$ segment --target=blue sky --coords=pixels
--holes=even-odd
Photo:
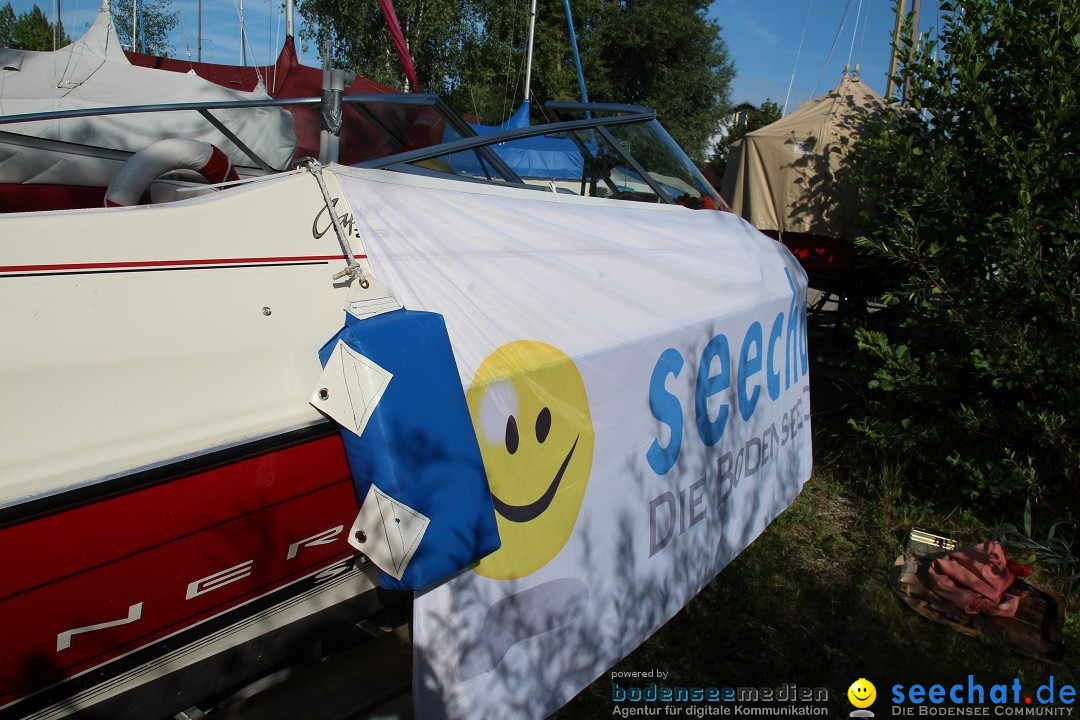
[[[747,101],[758,104],[769,98],[783,107],[794,71],[795,75],[787,108],[790,114],[799,104],[837,85],[850,54],[852,66],[859,62],[862,80],[884,95],[895,19],[893,0],[860,0],[832,0],[715,0],[708,15],[719,21],[737,71],[732,90],[732,102]],[[923,0],[921,27],[925,33],[938,24],[938,0]],[[799,47],[805,24],[806,28],[801,53]],[[835,48],[829,57],[835,39]]]
[[[229,64],[240,64],[239,0],[203,0],[203,16],[202,61]],[[269,64],[276,58],[285,34],[283,0],[243,0],[244,22],[249,50],[246,64]],[[199,0],[167,0],[169,9],[178,13],[180,21],[170,37],[174,57],[197,59]],[[74,39],[82,34],[99,12],[102,0],[60,0],[62,19],[66,30]],[[36,4],[51,18],[56,14],[56,0],[10,0],[17,14],[28,10]],[[313,52],[304,59],[309,64],[321,64]],[[300,18],[297,14],[296,21],[299,28]]]
[[[732,101],[759,104],[768,98],[783,106],[793,71],[795,75],[787,110],[792,111],[802,102],[833,87],[839,80],[850,53],[852,63],[860,62],[863,80],[883,94],[885,88],[890,42],[894,21],[892,0],[714,0],[708,14],[719,21],[738,72],[732,87]],[[240,64],[238,0],[203,0],[203,61],[233,64]],[[268,64],[275,58],[285,33],[283,0],[244,0],[244,15],[249,47],[248,63]],[[169,0],[171,8],[180,13],[181,20],[173,35],[174,56],[197,58],[198,0]],[[101,0],[61,0],[62,19],[70,35],[77,37],[98,13]],[[923,0],[922,29],[938,25],[938,0]],[[17,14],[32,8],[35,0],[11,0]],[[52,18],[56,0],[37,0],[37,4]],[[320,64],[312,47],[303,59],[307,64]],[[806,31],[796,68],[796,59],[805,23]],[[836,39],[831,59],[828,52]]]

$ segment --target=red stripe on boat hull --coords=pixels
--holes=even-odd
[[[74,270],[96,270],[176,267],[180,266],[233,265],[245,265],[267,263],[293,263],[340,260],[346,259],[344,255],[320,255],[318,256],[295,256],[240,258],[174,260],[107,262],[0,266],[0,273],[67,271]],[[358,255],[356,259],[364,259],[367,255]]]

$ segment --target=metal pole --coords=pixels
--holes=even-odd
[[[240,40],[240,60],[239,65],[245,66],[244,30],[243,0],[240,0],[239,7],[239,20],[240,28],[239,26]]]
[[[527,50],[527,60],[524,99],[526,103],[530,102],[531,94],[531,71],[533,54],[535,21],[536,11],[536,0],[531,0],[530,15]]]
[[[201,63],[202,35],[202,0],[198,0],[198,27],[197,50],[197,61]]]
[[[139,33],[141,48],[141,52],[146,53],[145,26],[144,9],[143,5],[140,5],[139,10]]]
[[[332,98],[330,92],[332,84],[332,79],[330,55],[331,49],[330,41],[328,40],[323,43],[322,49],[323,57],[320,112],[320,139],[319,162],[328,162],[330,139],[330,118]]]
[[[293,18],[294,12],[294,4],[293,0],[287,0],[286,5],[286,33],[288,37],[294,37],[294,32]]]
[[[355,78],[355,72],[339,69],[332,69],[330,73],[329,108],[324,106],[323,111],[324,122],[327,126],[328,134],[326,152],[326,160],[320,162],[337,162],[339,158],[340,136],[342,125],[342,101],[343,91],[346,86],[352,83]]]
[[[886,89],[885,98],[889,99],[893,96],[894,82],[893,78],[897,71],[898,60],[897,55],[897,50],[903,25],[903,20],[906,9],[906,0],[897,0],[896,20],[893,37],[893,45],[890,60]]]
[[[138,0],[133,0],[132,15],[132,23],[131,44],[133,53],[136,49],[136,22],[137,14]]]
[[[569,2],[569,0],[564,0],[564,4],[572,47],[582,96],[582,102],[588,103],[586,88],[574,29]]]

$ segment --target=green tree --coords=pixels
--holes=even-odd
[[[140,0],[138,4],[140,19],[145,26],[136,30],[135,41],[136,51],[159,56],[167,56],[173,51],[173,47],[169,42],[168,36],[179,22],[179,13],[169,10],[169,0]],[[110,0],[112,16],[121,44],[128,48],[132,48],[132,22],[133,4],[132,0]],[[141,44],[145,36],[145,47]]]
[[[709,160],[719,177],[723,177],[732,146],[739,141],[748,133],[766,126],[780,119],[782,115],[781,106],[767,98],[756,111],[750,113],[745,124],[737,124],[727,129],[726,133],[717,143]]]
[[[2,7],[0,7],[0,47],[12,47],[14,43],[14,30],[16,22],[16,16],[10,2],[8,2]]]
[[[872,205],[872,228],[859,243],[890,270],[885,312],[870,317],[877,327],[864,326],[857,335],[870,369],[867,412],[853,423],[875,446],[906,460],[910,482],[953,502],[966,500],[1018,514],[1028,496],[1057,516],[1080,513],[1080,259],[1080,5],[1073,0],[951,0],[943,3],[940,48],[921,43],[899,73],[900,85],[910,84],[910,107],[866,125],[861,145],[869,151],[852,158],[854,172]],[[905,58],[912,41],[909,30],[900,55]]]
[[[715,134],[725,113],[734,69],[717,23],[707,18],[708,0],[574,0],[574,23],[590,101],[644,104],[653,108],[673,136],[696,159],[703,159],[708,139]],[[423,89],[446,95],[454,107],[494,122],[503,121],[524,98],[529,0],[464,0],[414,0],[395,5]],[[383,19],[375,0],[302,0],[300,12],[315,29],[315,41],[332,40],[335,60],[371,78],[401,88],[405,83]],[[581,97],[562,0],[538,0],[531,85],[534,115],[543,117],[542,105],[549,100],[578,101]]]
[[[528,1],[502,2],[498,0],[478,0],[477,15],[483,18],[483,32],[472,47],[462,74],[460,92],[449,99],[457,105],[496,122],[505,119],[524,99],[529,7]],[[538,0],[531,84],[533,118],[543,118],[542,104],[548,100],[581,101],[581,95],[562,0]],[[576,32],[592,100],[592,63],[588,51],[588,28],[597,26],[602,0],[576,0],[573,7]]]
[[[718,24],[706,17],[710,3],[703,0],[576,0],[571,8],[589,99],[594,102],[631,103],[651,107],[675,139],[696,161],[704,160],[709,139],[718,131],[729,104],[730,84],[735,72]],[[462,82],[470,94],[463,104],[473,100],[479,108],[507,107],[506,97],[523,99],[528,3],[509,4],[488,0],[479,10],[486,29]],[[535,113],[543,113],[539,106],[549,100],[580,101],[581,95],[563,4],[560,0],[538,0],[532,83]]]
[[[50,51],[54,49],[54,27],[44,12],[35,4],[31,10],[20,14],[10,26],[10,38],[7,44],[20,49],[36,51]],[[61,47],[70,43],[71,39],[66,34],[61,23],[58,22],[55,28],[55,47]],[[0,29],[14,13],[6,12],[10,7],[10,3],[0,14],[4,18],[0,22]]]
[[[719,131],[729,107],[729,92],[734,70],[719,24],[707,18],[708,0],[628,0],[604,2],[599,23],[586,36],[592,74],[586,65],[586,77],[590,86],[590,99],[607,102],[626,102],[646,105],[656,110],[660,120],[676,140],[696,162],[705,162],[709,140]]]
[[[304,42],[314,42],[320,49],[325,41],[331,42],[333,63],[340,67],[348,67],[369,78],[400,89],[405,89],[405,78],[378,3],[373,0],[301,0],[299,10],[310,30]],[[467,50],[478,37],[474,2],[450,0],[399,0],[394,7],[423,91],[447,95],[457,85]]]

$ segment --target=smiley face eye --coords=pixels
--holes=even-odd
[[[510,454],[514,454],[518,448],[519,444],[519,436],[517,424],[515,417],[512,414],[507,421],[505,433],[505,444],[507,449]]]
[[[551,414],[548,408],[544,407],[540,412],[537,417],[535,429],[537,439],[541,444],[546,440],[549,434],[551,426]]]

